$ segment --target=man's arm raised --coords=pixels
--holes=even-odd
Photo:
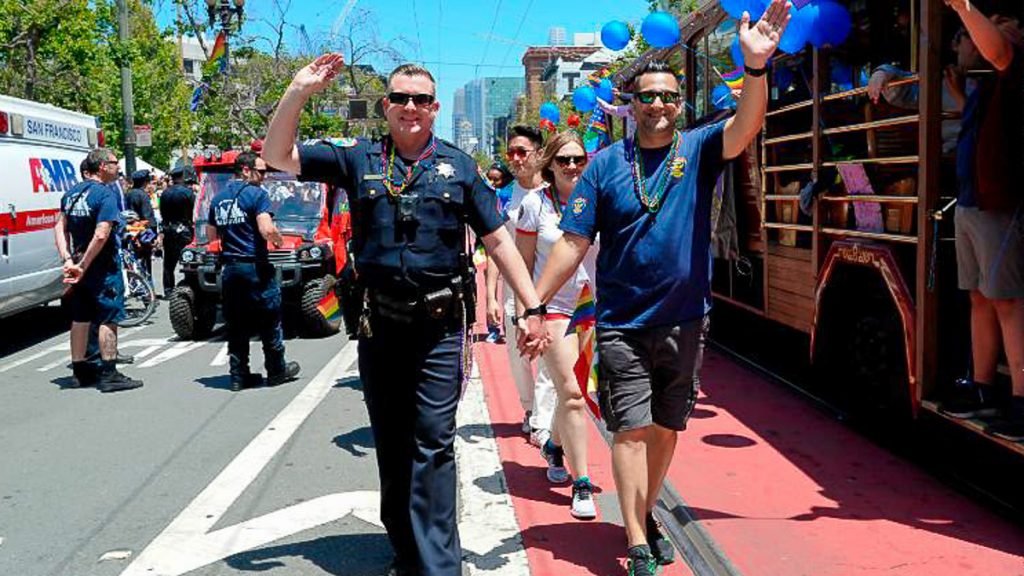
[[[269,125],[266,138],[263,145],[262,156],[265,162],[276,169],[299,175],[301,166],[298,151],[295,142],[299,120],[302,109],[311,96],[325,89],[340,72],[344,64],[343,55],[335,53],[329,53],[321,56],[298,72],[280,100]]]
[[[753,76],[748,73],[744,80],[743,90],[738,103],[736,114],[727,120],[723,132],[723,159],[730,160],[741,154],[761,129],[767,109],[767,83],[765,75]],[[775,51],[789,21],[789,11],[791,4],[785,0],[773,0],[762,17],[755,25],[751,26],[749,13],[744,13],[739,26],[740,44],[746,66],[755,69],[764,69],[767,65],[768,60]]]

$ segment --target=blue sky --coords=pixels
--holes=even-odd
[[[473,78],[488,76],[524,76],[521,58],[528,45],[547,45],[549,27],[565,27],[569,43],[573,33],[599,31],[604,23],[617,19],[638,24],[647,13],[647,3],[643,0],[292,0],[285,21],[297,26],[303,23],[312,38],[325,37],[348,4],[372,12],[382,41],[400,40],[398,45],[408,61],[424,62],[438,81],[441,109],[435,129],[441,137],[451,138],[451,108],[454,91]],[[263,19],[276,19],[273,0],[247,0],[245,9],[248,18],[242,34],[263,35],[268,31]],[[173,3],[166,1],[157,3],[159,21],[165,25],[173,22]],[[293,32],[287,38],[298,49],[299,35]],[[383,72],[388,72],[390,63],[373,63]]]

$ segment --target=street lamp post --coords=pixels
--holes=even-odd
[[[229,53],[229,44],[228,39],[234,29],[240,29],[243,21],[245,0],[205,0],[206,2],[210,26],[212,27],[219,21],[221,27],[225,34],[225,71],[229,68],[230,64]],[[233,19],[235,20],[233,28]]]

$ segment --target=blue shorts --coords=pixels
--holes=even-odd
[[[72,287],[66,299],[66,303],[71,313],[72,322],[82,323],[115,324],[124,318],[124,283],[120,270],[105,273],[97,277],[88,277]]]

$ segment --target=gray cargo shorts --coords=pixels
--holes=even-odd
[[[980,210],[976,208],[957,207],[955,214],[955,233],[959,289],[977,290],[988,299],[1005,299],[1024,298],[1024,216],[1020,209],[1013,211]]]
[[[695,405],[699,389],[699,377],[709,320],[706,317],[676,325],[638,329],[597,329],[597,345],[599,357],[598,390],[601,413],[609,432],[622,432],[646,427],[655,424],[671,430],[682,431]]]

